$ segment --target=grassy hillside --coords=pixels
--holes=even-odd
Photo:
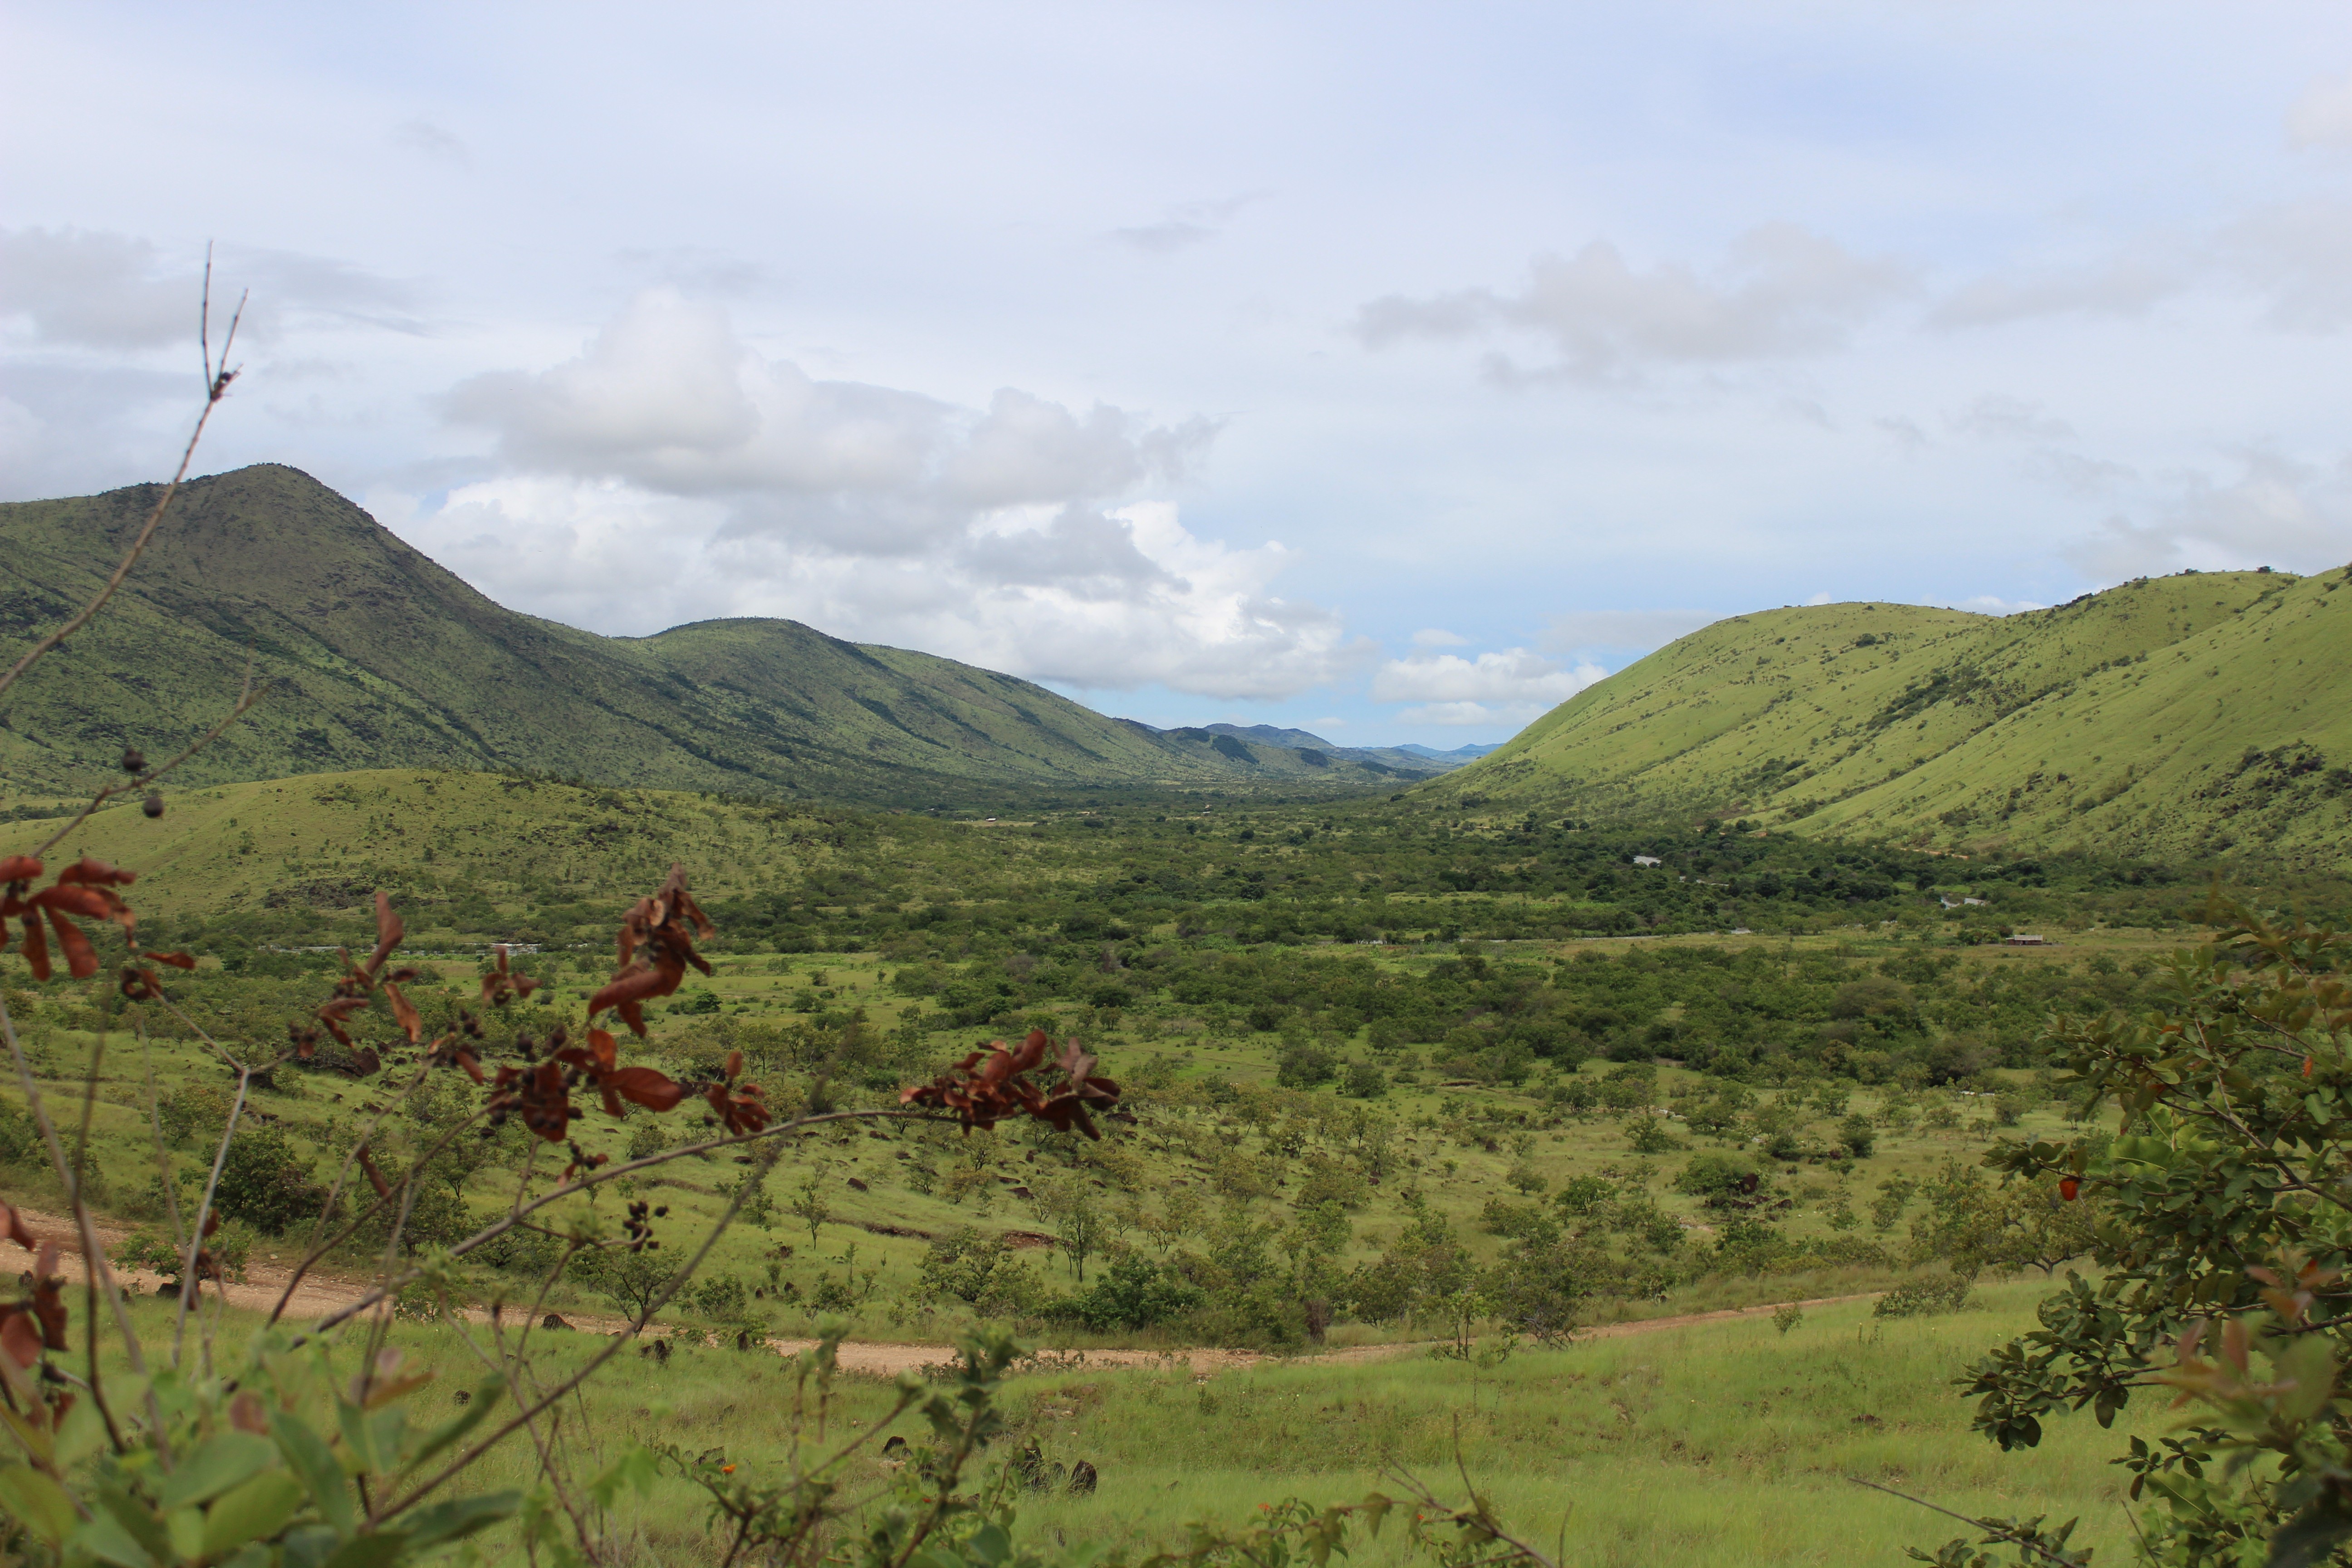
[[[1423,789],[1435,799],[1628,815],[1664,811],[1751,819],[1759,825],[1944,849],[2071,849],[2163,860],[2222,857],[2257,847],[2336,867],[2344,863],[2352,808],[2352,717],[2331,693],[2352,666],[2352,608],[2337,596],[2350,573],[2313,578],[2242,572],[2144,579],[2052,609],[2000,618],[1902,605],[1836,605],[1736,616],[1685,637],[1562,704],[1493,755]]]
[[[1207,735],[1187,740],[1099,714],[1024,680],[919,653],[846,643],[791,621],[744,619],[688,625],[645,639],[605,638],[501,608],[403,542],[354,505],[293,468],[267,464],[192,483],[115,606],[19,687],[0,720],[0,776],[26,793],[74,792],[106,775],[126,741],[158,757],[175,751],[230,705],[248,664],[270,687],[263,706],[193,764],[188,777],[202,784],[384,765],[520,770],[605,784],[924,805],[1071,787],[1349,789],[1394,786],[1396,769]],[[50,627],[96,586],[154,500],[154,486],[92,497],[0,506],[0,636],[26,638]]]
[[[948,940],[1055,941],[1071,934],[1169,927],[1239,942],[1505,941],[1748,930],[1782,935],[1896,925],[1937,943],[1990,941],[2004,925],[2063,931],[2093,926],[2169,926],[2201,896],[2199,868],[1978,856],[1970,860],[1780,834],[1763,837],[1638,824],[1617,829],[1443,819],[1416,802],[1225,802],[1175,810],[1165,799],[981,816],[751,802],[675,791],[601,789],[500,775],[404,769],[315,775],[172,790],[160,821],[126,804],[95,815],[58,848],[136,868],[147,941],[306,946],[365,940],[375,888],[395,896],[421,940],[439,948],[507,941],[604,944],[613,913],[682,862],[732,940],[784,950]],[[2346,907],[2342,879],[2275,868],[2241,889],[2315,910]],[[33,851],[52,835],[58,819],[0,820],[0,854]]]

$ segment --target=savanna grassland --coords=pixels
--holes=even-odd
[[[431,1036],[464,1025],[497,942],[544,985],[500,1026],[543,1040],[607,978],[618,911],[678,861],[714,917],[713,969],[652,1007],[644,1061],[688,1079],[736,1055],[778,1110],[881,1104],[979,1041],[1038,1029],[1084,1039],[1124,1092],[1098,1142],[1031,1121],[977,1134],[921,1122],[811,1129],[765,1170],[740,1153],[690,1157],[607,1189],[584,1223],[616,1226],[635,1203],[674,1258],[739,1197],[741,1214],[657,1325],[663,1345],[588,1394],[598,1443],[668,1442],[754,1466],[786,1442],[785,1366],[755,1347],[837,1322],[856,1339],[932,1345],[990,1324],[1063,1352],[1233,1350],[1245,1360],[1214,1370],[1054,1364],[1013,1381],[1016,1438],[1101,1472],[1096,1495],[1024,1494],[1026,1517],[1068,1543],[1168,1544],[1188,1517],[1361,1492],[1388,1462],[1442,1471],[1459,1420],[1465,1466],[1515,1516],[1598,1561],[1862,1562],[1945,1533],[1906,1504],[1851,1486],[1856,1474],[1978,1512],[2084,1511],[2114,1537],[2118,1479],[2068,1432],[2014,1459],[1971,1437],[1951,1383],[2087,1245],[2088,1213],[2030,1184],[2002,1188],[1976,1162],[1998,1140],[2081,1134],[2040,1044],[2052,1015],[2146,1006],[2167,983],[2167,954],[2198,934],[2199,879],[2147,863],[1860,849],[1710,823],[1626,829],[1385,801],[1050,800],[1019,818],[809,807],[404,769],[210,786],[176,795],[163,818],[102,811],[66,847],[140,867],[141,941],[197,956],[171,984],[179,1008],[231,1049],[267,1051],[319,1002],[381,888],[408,920],[412,1000]],[[427,1071],[379,1000],[353,1036],[257,1080],[220,1180],[221,1254],[258,1281],[278,1279],[324,1207],[351,1207],[360,1142],[386,1167],[424,1160],[399,1254],[426,1259],[563,1163],[514,1122],[433,1149],[474,1103],[458,1074]],[[92,1082],[93,1194],[141,1247],[205,1182],[235,1081],[166,1012],[94,982],[29,986],[12,974],[7,1001],[47,1097],[68,1104]],[[589,1331],[626,1321],[673,1268],[660,1252],[573,1257],[552,1236],[514,1232],[409,1291],[396,1340],[455,1363],[453,1311],[559,1312]],[[709,1134],[694,1115],[580,1121],[574,1153],[626,1161]],[[1784,1328],[1765,1316],[1570,1344],[1578,1329],[1826,1297]],[[0,1166],[19,1199],[55,1201],[16,1096],[0,1094]],[[649,1495],[632,1525],[658,1561],[695,1561],[700,1536]],[[379,1225],[347,1241],[327,1269],[362,1275],[389,1241]],[[46,836],[37,817],[0,831],[0,854]],[[2315,875],[2273,896],[2323,901],[2336,885]],[[851,1376],[835,1419],[883,1396]]]

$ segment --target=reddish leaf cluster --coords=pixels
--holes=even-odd
[[[707,975],[712,966],[694,950],[693,938],[709,939],[715,929],[687,890],[683,866],[674,864],[657,893],[638,901],[628,912],[618,933],[616,968],[611,980],[590,998],[587,1014],[591,1019],[608,1007],[614,1009],[628,1028],[642,1038],[646,1033],[642,1009],[644,1002],[677,992],[689,965]]]
[[[527,1066],[499,1068],[489,1110],[493,1123],[516,1114],[536,1136],[552,1143],[568,1141],[570,1122],[584,1113],[569,1100],[572,1088],[585,1088],[599,1096],[606,1112],[617,1119],[626,1114],[625,1100],[658,1113],[672,1110],[691,1094],[706,1100],[733,1135],[755,1134],[770,1124],[771,1115],[759,1086],[735,1083],[742,1066],[740,1052],[730,1052],[723,1078],[701,1083],[681,1083],[649,1067],[619,1065],[617,1039],[607,1031],[591,1027],[586,1047],[572,1046],[561,1027],[549,1040],[547,1058]]]
[[[509,950],[507,944],[499,943],[494,947],[494,966],[492,972],[481,978],[481,999],[485,1005],[502,1006],[510,999],[523,998],[541,986],[541,982],[528,975],[512,971],[509,966]]]
[[[373,994],[382,993],[409,1043],[419,1043],[423,1026],[421,1016],[400,990],[400,985],[416,979],[418,972],[405,968],[385,972],[384,963],[404,937],[404,927],[381,889],[375,895],[378,942],[365,963],[353,963],[345,952],[346,973],[336,984],[330,1000],[313,1015],[337,1041],[349,1049],[356,1047],[345,1026],[353,1016],[365,1010]],[[316,1032],[296,1027],[290,1030],[297,1052],[307,1058],[315,1052]]]
[[[43,863],[35,858],[20,855],[0,858],[0,952],[8,947],[7,921],[21,920],[26,959],[36,979],[46,981],[53,974],[45,921],[63,951],[70,976],[85,979],[100,968],[96,950],[87,936],[70,921],[70,916],[115,921],[129,938],[136,916],[112,888],[130,885],[137,876],[87,857],[58,872],[52,886],[32,892],[29,885],[42,874]]]
[[[35,1268],[27,1277],[32,1293],[23,1300],[0,1305],[0,1350],[16,1369],[30,1369],[47,1351],[66,1351],[68,1318],[61,1290],[65,1281],[59,1268],[60,1249],[55,1242],[38,1240],[26,1225],[20,1213],[13,1206],[0,1201],[0,1233],[36,1257]]]
[[[1120,1091],[1113,1080],[1093,1076],[1097,1059],[1072,1038],[1055,1061],[1064,1079],[1058,1087],[1042,1088],[1027,1077],[1045,1064],[1052,1043],[1042,1030],[1032,1030],[1017,1048],[996,1040],[929,1082],[904,1089],[900,1102],[951,1110],[966,1128],[992,1129],[999,1121],[1023,1114],[1046,1122],[1064,1131],[1075,1130],[1092,1139],[1100,1138],[1088,1110],[1116,1113]]]
[[[163,995],[161,980],[153,970],[135,964],[124,964],[119,984],[121,993],[128,1001],[161,1000]],[[184,952],[142,952],[142,959],[191,972],[196,965],[193,956]]]

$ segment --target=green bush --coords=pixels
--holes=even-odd
[[[1337,1075],[1339,1061],[1333,1053],[1313,1043],[1301,1043],[1283,1051],[1277,1058],[1276,1079],[1281,1087],[1301,1089],[1312,1088],[1330,1081]]]
[[[1052,1316],[1079,1323],[1093,1331],[1139,1331],[1171,1322],[1202,1307],[1207,1295],[1173,1270],[1131,1252],[1116,1259],[1087,1292],[1065,1298],[1054,1306]]]
[[[1674,1179],[1675,1191],[1697,1198],[1712,1208],[1727,1208],[1754,1195],[1763,1185],[1762,1174],[1751,1161],[1740,1155],[1710,1152],[1696,1154]]]
[[[299,1156],[285,1131],[268,1124],[241,1124],[230,1142],[221,1170],[214,1205],[226,1220],[241,1220],[264,1234],[274,1236],[319,1217],[324,1205],[325,1191],[310,1180],[314,1163]],[[183,1184],[201,1195],[207,1172],[194,1169],[181,1176]]]
[[[1947,1275],[1940,1278],[1907,1282],[1882,1295],[1873,1307],[1874,1318],[1906,1318],[1940,1314],[1958,1310],[1967,1306],[1972,1284],[1971,1279],[1958,1275]]]

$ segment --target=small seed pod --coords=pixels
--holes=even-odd
[[[146,764],[142,752],[135,746],[126,745],[120,760],[120,765],[124,772],[135,775],[144,771]]]
[[[142,813],[149,819],[160,818],[164,814],[164,802],[160,791],[151,790],[146,795],[142,805]]]

